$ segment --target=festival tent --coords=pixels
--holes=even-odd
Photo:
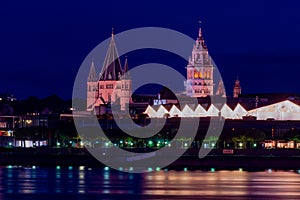
[[[242,119],[242,117],[247,115],[247,110],[239,103],[238,103],[233,111],[238,118],[238,119]]]
[[[206,117],[207,116],[207,112],[199,103],[194,112],[194,116],[197,117]]]
[[[208,110],[207,111],[207,116],[212,117],[213,117],[216,116],[214,117],[219,116],[219,111],[216,107],[215,105],[211,104]]]
[[[182,112],[179,110],[177,106],[173,105],[170,110],[169,113],[170,117],[181,117],[182,116]]]
[[[226,104],[224,104],[220,111],[221,111],[221,116],[222,116],[226,119],[238,119],[238,118],[232,109]]]
[[[157,113],[149,104],[146,110],[145,110],[144,114],[149,114],[147,115],[151,118],[156,118],[157,117]]]
[[[186,104],[182,110],[182,117],[194,117],[195,116],[194,112],[189,105]]]
[[[248,111],[247,115],[256,116],[258,121],[259,120],[265,120],[269,119],[280,120],[300,120],[300,106],[288,100],[286,100],[277,103],[265,106]]]
[[[160,105],[157,111],[157,116],[158,118],[162,118],[166,116],[166,114],[170,114],[169,113],[166,108],[162,105]]]

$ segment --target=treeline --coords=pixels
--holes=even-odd
[[[51,114],[54,113],[64,113],[71,112],[69,111],[72,106],[72,100],[65,100],[54,94],[44,98],[39,98],[32,96],[31,96],[24,100],[10,102],[9,104],[13,109],[13,114],[16,115],[21,115],[29,113]],[[84,105],[82,107],[86,106],[85,105],[85,101],[81,100],[76,100],[79,101]]]

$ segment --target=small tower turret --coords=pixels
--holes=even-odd
[[[98,90],[98,79],[96,73],[95,67],[94,65],[94,61],[92,61],[89,74],[88,76],[87,85],[87,109],[89,109],[93,108],[93,107],[96,102],[97,98],[96,94]]]
[[[241,93],[241,87],[240,82],[238,78],[238,76],[235,82],[235,84],[233,90],[233,98],[238,98]]]
[[[126,110],[126,105],[128,105],[129,104],[131,100],[132,86],[132,81],[129,72],[128,63],[128,59],[126,58],[123,70],[123,75],[121,79],[121,91],[120,104],[121,110]]]

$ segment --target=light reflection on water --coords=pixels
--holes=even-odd
[[[38,167],[34,168],[14,167],[0,167],[0,199],[14,199],[18,198],[27,199],[60,199],[65,198],[87,199],[91,198],[102,199],[195,199],[252,199],[256,198],[277,199],[300,199],[300,175],[293,171],[277,171],[269,170],[258,172],[248,172],[241,169],[234,171],[192,171],[184,170],[180,171],[168,170],[163,170],[142,174],[134,174],[99,168],[95,169],[74,167],[46,168]]]

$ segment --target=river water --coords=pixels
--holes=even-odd
[[[212,168],[210,171],[191,171],[187,169],[183,169],[178,171],[153,169],[152,172],[140,174],[127,173],[105,168],[69,167],[24,167],[6,166],[0,168],[0,199],[49,199],[53,200],[60,199],[120,199],[124,200],[131,199],[300,199],[300,175],[297,171],[284,171],[268,169],[268,170],[256,172],[248,172],[241,169],[230,171],[225,170],[219,171]]]

